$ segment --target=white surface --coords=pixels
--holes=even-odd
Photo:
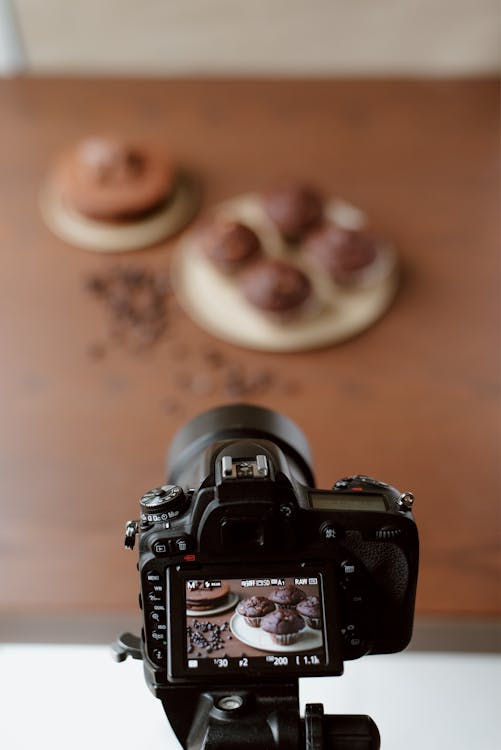
[[[1,744],[7,750],[24,750],[40,748],[81,750],[115,748],[122,750],[154,749],[177,750],[179,746],[164,717],[162,706],[149,692],[144,683],[141,663],[128,660],[122,664],[113,663],[108,648],[101,646],[60,646],[0,645],[0,701],[2,721]],[[346,664],[344,677],[303,680],[301,687],[301,703],[322,701],[327,713],[369,713],[377,723],[381,733],[383,750],[498,750],[501,733],[499,702],[501,691],[501,656],[418,653],[405,653],[389,656],[374,656]]]
[[[12,7],[10,0],[0,0],[0,75],[9,75],[21,72],[25,66],[24,51],[22,45],[17,22]]]
[[[350,0],[209,0],[150,0],[143,2],[134,0],[14,0],[20,19],[29,59],[36,71],[48,71],[66,74],[72,71],[177,74],[353,74],[374,76],[383,74],[456,75],[498,71],[499,61],[498,25],[499,7],[497,0]]]

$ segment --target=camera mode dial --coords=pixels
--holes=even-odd
[[[182,488],[176,485],[163,485],[147,492],[140,500],[141,514],[141,521],[148,523],[165,522],[177,517],[184,509],[187,503],[187,499]]]
[[[380,489],[388,489],[389,485],[366,475],[354,475],[350,476],[344,477],[336,482],[333,487],[332,490],[345,489],[350,489],[356,485],[361,486],[365,489],[370,489],[370,486]]]

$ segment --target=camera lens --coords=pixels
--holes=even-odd
[[[207,447],[218,441],[247,438],[269,440],[279,447],[287,457],[292,474],[301,482],[309,486],[314,486],[314,479],[311,467],[311,452],[305,436],[296,424],[287,418],[269,409],[245,404],[238,404],[214,408],[199,415],[185,425],[175,436],[171,444],[167,464],[168,481],[179,485],[196,486],[198,477],[190,475],[195,471],[196,460]]]

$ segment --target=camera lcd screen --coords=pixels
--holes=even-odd
[[[185,585],[186,627],[186,656],[185,667],[191,675],[227,672],[298,672],[321,670],[326,665],[326,653],[324,637],[324,614],[322,604],[321,577],[310,573],[296,576],[253,577],[232,579],[206,578],[186,579]]]
[[[336,510],[359,511],[387,511],[387,505],[383,496],[375,494],[339,493],[310,493],[311,506],[314,510]]]

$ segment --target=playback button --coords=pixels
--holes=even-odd
[[[159,557],[168,556],[170,552],[169,546],[170,540],[165,539],[163,540],[158,540],[154,542],[152,546],[152,550],[155,555]]]

